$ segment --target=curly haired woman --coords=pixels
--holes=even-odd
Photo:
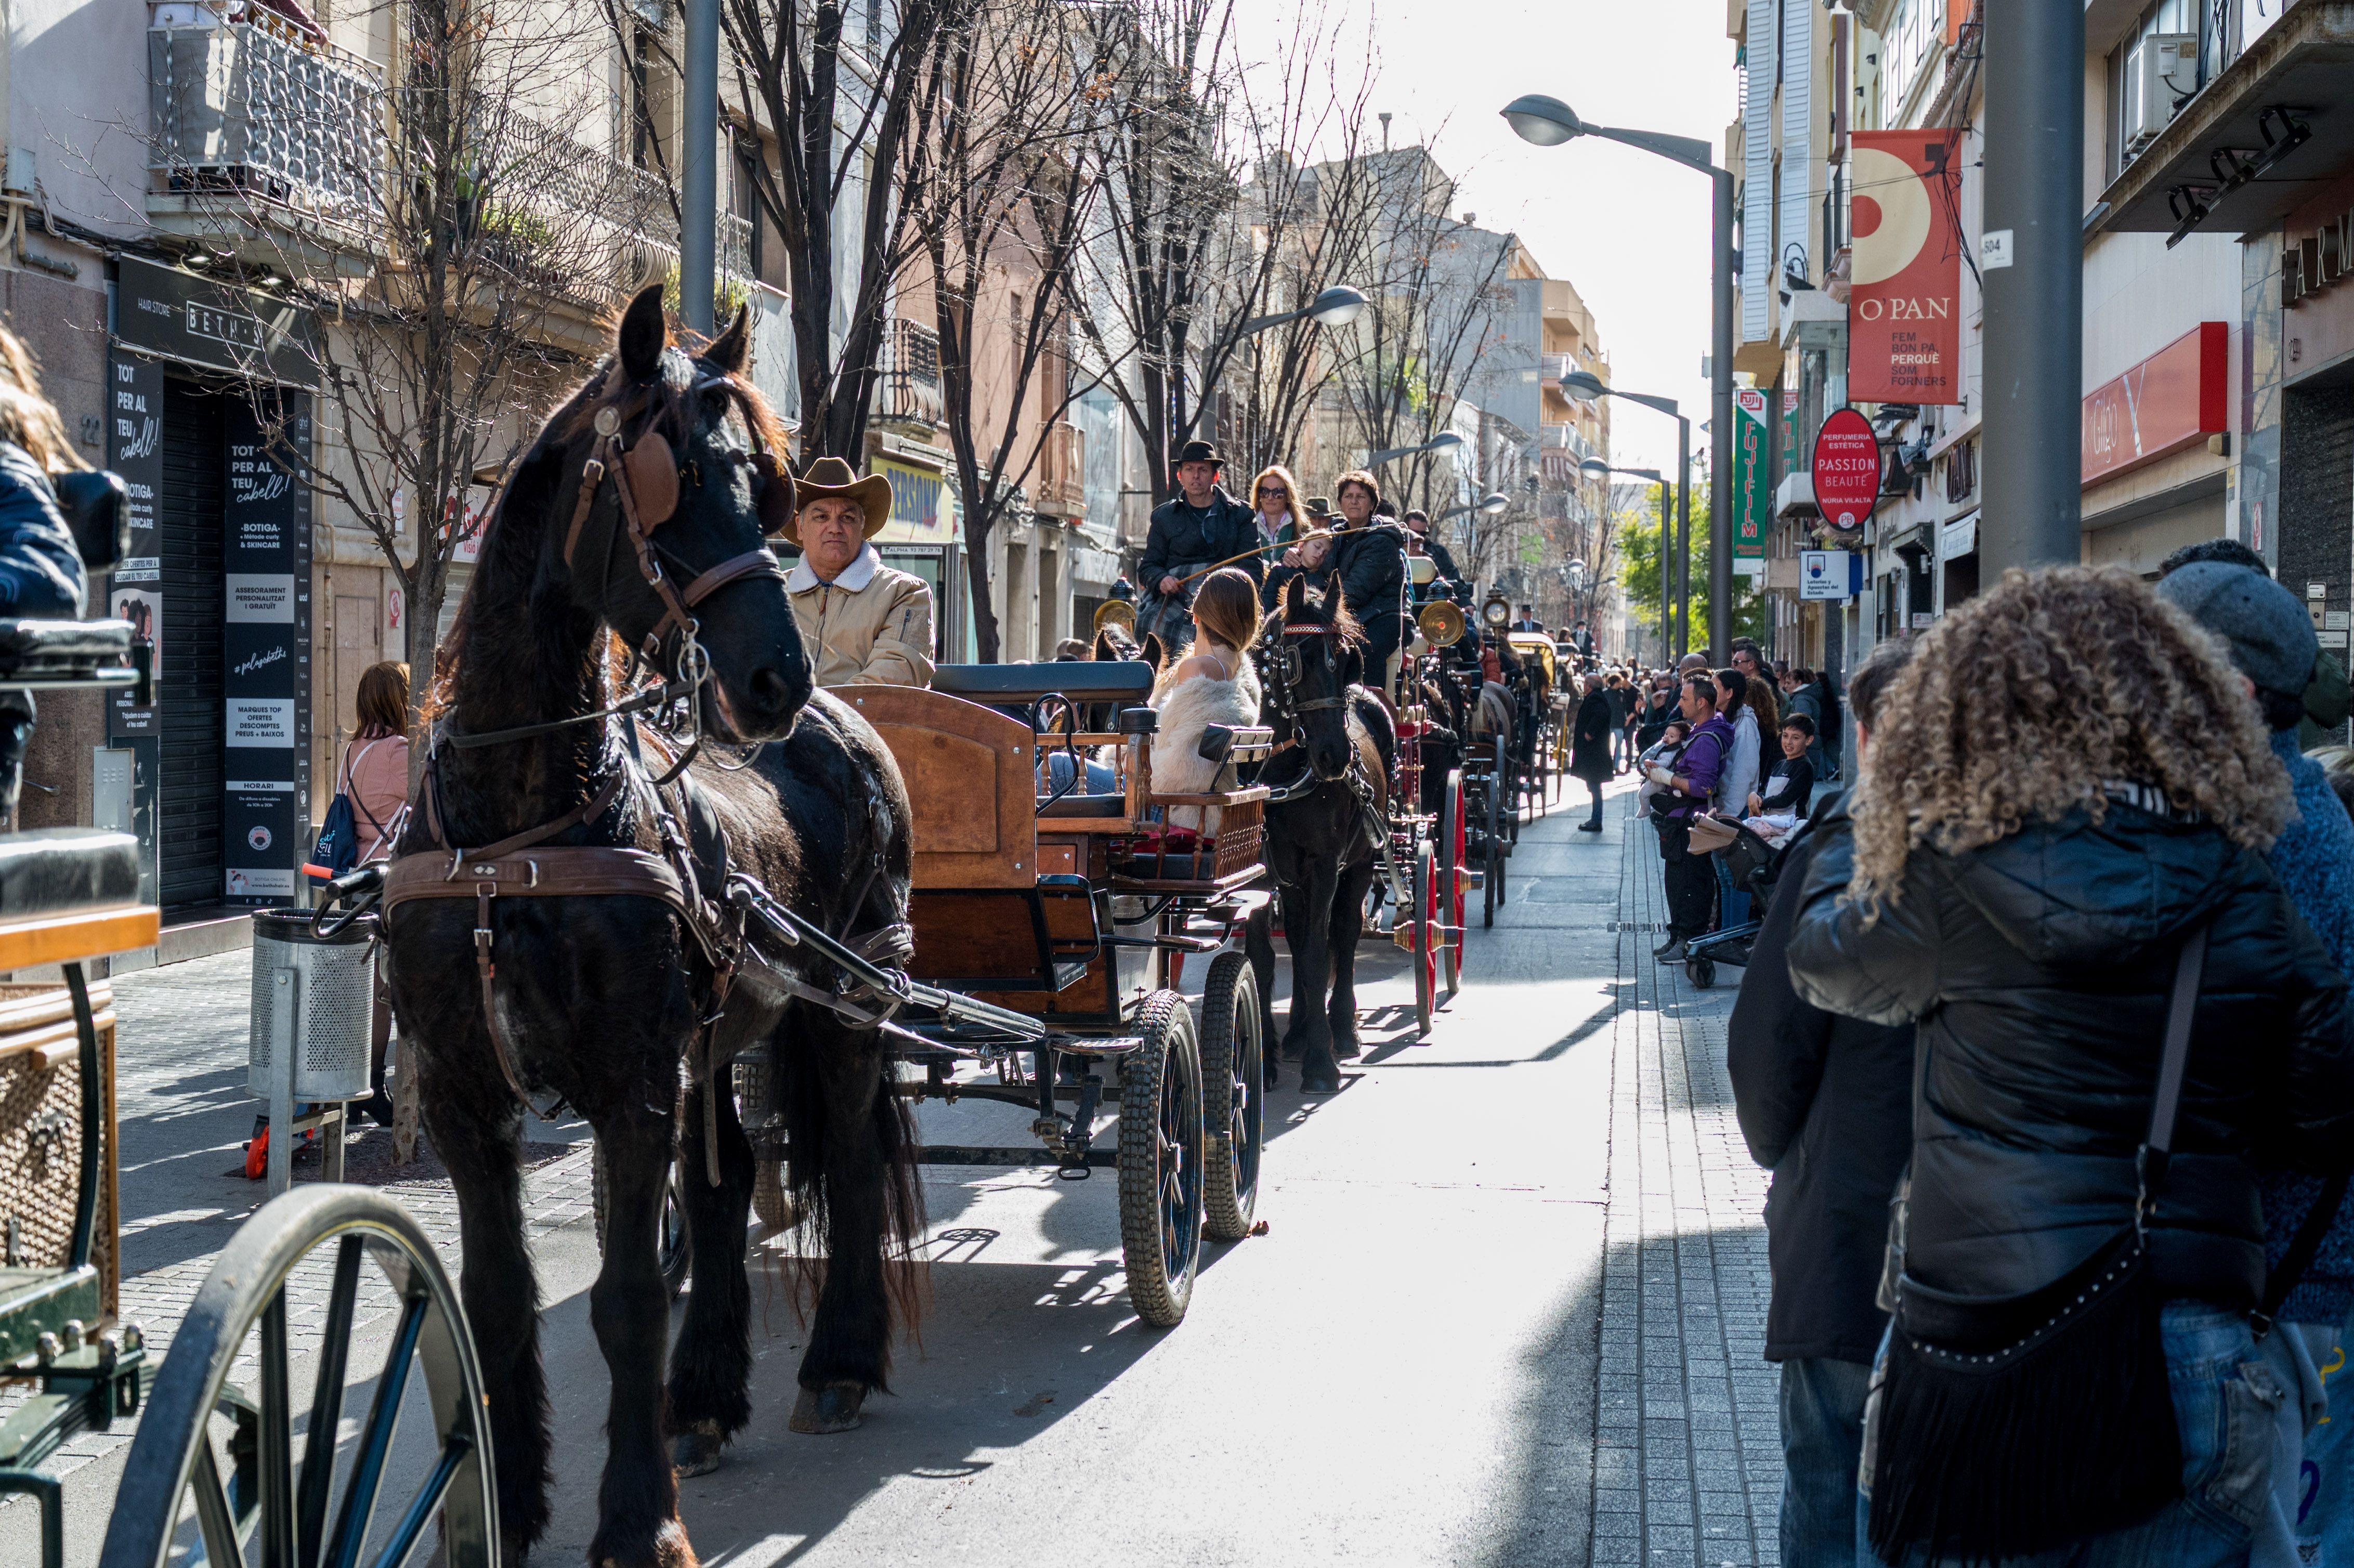
[[[1870,1543],[1885,1561],[2203,1564],[2243,1563],[2270,1489],[2270,1428],[2284,1391],[2258,1360],[2250,1319],[2267,1288],[2255,1152],[2326,1170],[2354,1138],[2354,1081],[2344,980],[2291,906],[2262,854],[2291,811],[2289,785],[2221,643],[2120,568],[2021,571],[1945,618],[1882,701],[1870,768],[1854,794],[1852,836],[1826,842],[1808,874],[1788,957],[1793,986],[1812,1005],[1885,1024],[1918,1023],[1912,1163],[1890,1248],[1897,1316],[1876,1368],[1861,1478]],[[2188,1069],[2171,1118],[2158,1106],[2171,997],[2189,1007]]]

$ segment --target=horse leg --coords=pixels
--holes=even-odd
[[[668,1420],[675,1470],[682,1476],[702,1475],[718,1467],[722,1447],[751,1417],[748,1385],[751,1370],[749,1294],[745,1258],[745,1241],[753,1181],[753,1155],[722,1067],[718,1080],[689,1092],[680,1141],[681,1192],[692,1245],[693,1283],[682,1328],[671,1357]],[[711,1108],[716,1125],[720,1182],[715,1187],[708,1179],[704,1096],[716,1094]]]
[[[801,1007],[799,1048],[779,1054],[808,1077],[794,1087],[790,1144],[797,1158],[812,1150],[822,1163],[816,1172],[796,1168],[793,1186],[815,1199],[818,1234],[829,1238],[823,1277],[798,1381],[801,1390],[789,1425],[796,1432],[824,1435],[855,1427],[867,1393],[886,1390],[894,1298],[887,1250],[910,1245],[920,1232],[919,1202],[914,1185],[913,1136],[904,1103],[886,1088],[881,1035],[844,1024],[832,1014]],[[805,1132],[811,1115],[822,1119]],[[899,1305],[913,1311],[903,1293]]]
[[[1369,859],[1343,868],[1338,874],[1329,946],[1332,980],[1328,1018],[1338,1056],[1355,1056],[1360,1047],[1354,986],[1354,969],[1358,944],[1363,930],[1363,912],[1367,893],[1378,877],[1378,863]]]
[[[1300,1032],[1302,1045],[1302,1090],[1308,1093],[1335,1093],[1341,1085],[1332,1035],[1325,1011],[1337,876],[1331,861],[1319,861],[1311,865],[1302,902],[1306,905],[1299,926],[1294,927],[1288,911],[1286,923],[1293,951],[1293,987],[1289,1009],[1291,1029]]]
[[[1302,1005],[1307,982],[1300,957],[1307,948],[1311,926],[1310,894],[1305,885],[1285,884],[1280,890],[1286,943],[1293,959],[1293,988],[1280,1048],[1273,1056],[1303,1057],[1310,1030],[1309,1020],[1321,1001],[1305,1010]],[[1264,991],[1271,1018],[1272,984]],[[1272,971],[1271,933],[1269,975]]]
[[[451,1173],[459,1207],[463,1263],[460,1287],[486,1388],[495,1391],[490,1404],[503,1556],[517,1563],[545,1531],[549,1517],[551,1416],[538,1341],[540,1301],[534,1267],[525,1235],[517,1138],[522,1111],[502,1084],[478,1074],[462,1083],[438,1070],[437,1057],[411,1042],[403,1046],[419,1070],[421,1107],[431,1143]],[[476,1038],[464,1042],[478,1062],[488,1058],[488,1041]]]
[[[599,1491],[599,1524],[588,1555],[593,1568],[693,1568],[697,1559],[676,1516],[676,1482],[663,1443],[663,1372],[670,1316],[657,1255],[658,1232],[673,1150],[671,1118],[644,1106],[627,1106],[595,1119],[595,1129],[605,1158],[607,1206],[603,1266],[590,1291],[591,1322],[610,1376],[607,1457]]]
[[[1266,1043],[1262,1065],[1263,1087],[1273,1088],[1278,1084],[1281,1054],[1274,1026],[1275,957],[1271,935],[1272,907],[1263,906],[1246,921],[1244,935],[1246,954],[1256,979],[1260,1023],[1260,1039]]]

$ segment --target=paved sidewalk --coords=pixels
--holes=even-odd
[[[1723,1035],[1742,971],[1723,967],[1710,991],[1692,988],[1681,967],[1661,966],[1650,956],[1667,919],[1656,839],[1626,794],[1609,829],[1623,836],[1618,928],[1619,1012],[1614,1022],[1610,1148],[1595,1449],[1594,1564],[1657,1563],[1772,1567],[1779,1563],[1776,1521],[1782,1475],[1777,1418],[1777,1372],[1761,1356],[1770,1282],[1762,1218],[1766,1173],[1752,1163],[1736,1128]]]

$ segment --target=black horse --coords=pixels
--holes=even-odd
[[[1282,1051],[1268,1055],[1270,1075],[1278,1055],[1299,1052],[1303,1092],[1332,1093],[1340,1087],[1338,1058],[1358,1054],[1353,963],[1367,897],[1386,841],[1385,794],[1397,745],[1394,723],[1378,697],[1345,679],[1363,633],[1346,609],[1336,571],[1313,587],[1304,576],[1285,582],[1261,631],[1262,723],[1274,729],[1281,747],[1261,769],[1259,780],[1273,790],[1266,813],[1266,861],[1278,885],[1286,937],[1293,959],[1291,997]],[[1253,922],[1246,941],[1259,984],[1265,1033],[1272,1040],[1273,949],[1263,922]]]
[[[463,1297],[491,1389],[503,1545],[517,1562],[549,1522],[549,1411],[537,1340],[537,1291],[524,1230],[517,1148],[525,1093],[569,1103],[592,1124],[606,1167],[605,1259],[590,1296],[591,1321],[612,1377],[598,1528],[588,1556],[599,1568],[690,1568],[695,1558],[677,1518],[673,1468],[710,1468],[725,1439],[749,1422],[749,1297],[743,1256],[754,1157],[725,1086],[730,1054],[770,1038],[793,1158],[791,1181],[827,1264],[801,1374],[796,1428],[839,1431],[886,1374],[896,1258],[919,1224],[904,1107],[886,1090],[880,1037],[788,993],[831,979],[705,951],[706,917],[691,922],[661,896],[590,895],[417,898],[386,916],[391,995],[420,1076],[424,1122],[457,1188],[464,1250]],[[762,524],[790,514],[790,479],[775,469],[776,424],[741,379],[748,344],[743,317],[694,359],[669,345],[657,288],[639,295],[620,324],[616,353],[546,425],[505,486],[452,636],[424,789],[399,850],[455,866],[451,845],[495,857],[496,842],[567,821],[543,846],[626,846],[692,866],[699,896],[720,901],[727,865],[755,876],[796,914],[876,949],[907,917],[910,816],[896,764],[867,725],[814,683]],[[692,801],[664,803],[624,726],[598,716],[616,697],[605,653],[614,637],[692,695],[705,732],[723,739],[769,743],[742,772],[696,765]],[[693,1245],[695,1287],[664,1383],[669,1313],[656,1240],[675,1149]],[[495,976],[477,985],[477,925],[486,927]],[[729,416],[767,445],[746,451]]]

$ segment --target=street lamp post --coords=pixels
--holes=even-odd
[[[718,0],[689,0],[684,8],[684,137],[681,175],[680,314],[688,329],[709,335],[715,329],[716,301],[718,102],[718,37],[720,29]]]
[[[1665,546],[1670,532],[1670,482],[1658,470],[1613,466],[1600,458],[1584,460],[1580,465],[1581,475],[1606,481],[1613,473],[1648,480],[1659,485],[1658,500],[1662,544],[1660,623],[1662,654],[1668,653],[1676,593],[1676,574],[1670,571]],[[1680,479],[1678,489],[1683,499],[1688,520],[1688,482]]]
[[[1369,302],[1363,291],[1347,284],[1336,284],[1320,291],[1304,308],[1244,320],[1233,330],[1235,338],[1253,337],[1274,327],[1310,318],[1319,325],[1328,327],[1346,326],[1355,321]],[[1254,382],[1257,376],[1257,344],[1253,345]],[[1173,471],[1170,476],[1172,493],[1175,490]]]
[[[1734,175],[1714,166],[1706,142],[1651,132],[1587,125],[1563,101],[1546,95],[1525,95],[1501,111],[1517,135],[1537,146],[1558,145],[1585,134],[1632,145],[1709,175],[1712,181],[1712,303],[1710,524],[1712,550],[1709,632],[1712,656],[1722,662],[1727,655],[1731,634],[1732,522],[1730,509],[1733,389],[1732,238]],[[1685,638],[1689,637],[1688,597],[1685,601]],[[1683,548],[1689,547],[1688,507]]]
[[[1497,515],[1507,510],[1511,503],[1510,497],[1500,493],[1491,493],[1476,503],[1468,503],[1441,511],[1432,521],[1434,525],[1455,516],[1476,513],[1482,515]]]
[[[1679,428],[1679,453],[1676,482],[1679,516],[1671,550],[1668,546],[1669,524],[1662,514],[1663,594],[1671,581],[1677,610],[1672,651],[1679,659],[1689,649],[1690,625],[1690,423],[1674,399],[1610,388],[1590,371],[1571,371],[1561,378],[1564,391],[1585,402],[1609,396],[1639,404],[1675,418]],[[1718,613],[1726,601],[1718,595],[1716,560],[1721,552],[1712,548],[1711,638],[1720,637]],[[1712,546],[1723,544],[1723,537],[1712,513]],[[1662,620],[1663,648],[1670,640],[1669,621]],[[1717,493],[1712,489],[1712,505]]]

